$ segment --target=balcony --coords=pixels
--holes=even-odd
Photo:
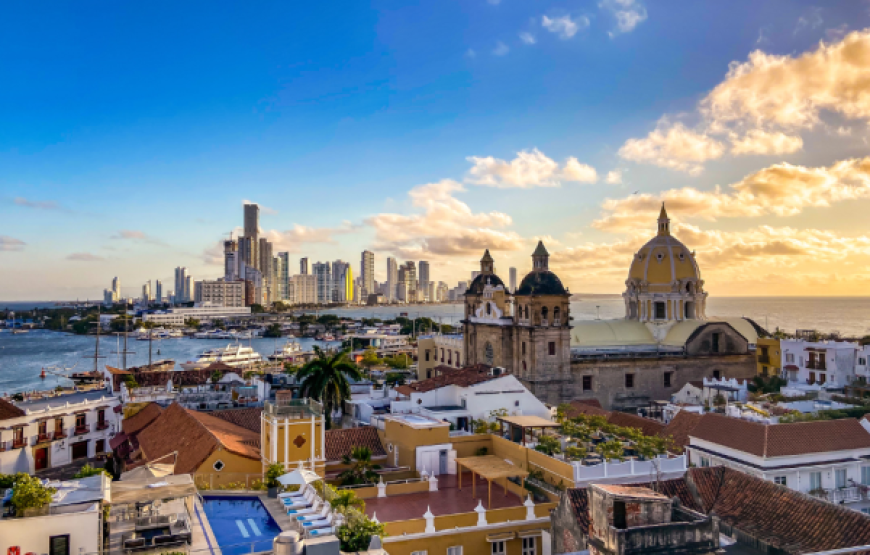
[[[67,436],[63,429],[58,429],[53,432],[53,438],[56,440],[66,438]]]
[[[863,488],[866,492],[866,487],[857,485],[848,487],[824,490],[815,490],[808,492],[810,495],[829,502],[833,504],[851,503],[860,501],[867,498],[867,493],[862,493]]]
[[[762,364],[770,364],[770,356],[768,355],[763,354],[758,356],[758,362]]]
[[[81,425],[76,425],[74,429],[74,434],[72,435],[82,435],[87,433],[91,431],[90,425],[88,424],[85,424]]]
[[[814,361],[816,362],[811,361],[806,364],[806,368],[810,370],[822,370],[822,371],[826,370],[826,364],[823,360],[821,361]]]
[[[45,433],[41,433],[37,435],[35,440],[35,444],[45,443],[51,441],[52,439],[52,435],[49,431]]]
[[[27,446],[27,442],[26,438],[21,437],[23,438],[16,438],[11,441],[11,449],[18,449]]]
[[[105,430],[109,428],[109,423],[106,421],[101,421],[96,424],[96,430],[99,431]]]

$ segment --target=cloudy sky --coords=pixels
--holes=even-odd
[[[262,204],[261,227],[295,264],[299,257],[350,260],[358,273],[360,250],[375,250],[377,278],[383,278],[386,256],[432,262],[432,278],[454,284],[474,270],[484,248],[490,248],[502,275],[513,265],[526,272],[536,240],[543,238],[552,255],[552,265],[573,292],[621,293],[632,253],[653,234],[659,205],[666,201],[676,236],[697,252],[708,290],[715,295],[865,295],[870,277],[870,2],[856,0],[817,2],[740,0],[672,3],[643,0],[438,0],[351,2],[108,2],[8,3],[0,9],[5,26],[0,41],[0,300],[96,298],[116,274],[132,296],[146,279],[170,281],[174,266],[188,266],[196,279],[220,276],[219,241],[240,229],[245,200]]]

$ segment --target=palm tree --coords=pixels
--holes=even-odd
[[[331,417],[335,409],[343,410],[343,402],[351,397],[349,378],[358,381],[363,379],[362,373],[347,357],[348,351],[336,351],[328,352],[314,346],[315,357],[304,365],[297,374],[297,380],[301,380],[301,387],[300,392],[302,396],[309,397],[322,402],[325,413],[326,426],[331,429]]]
[[[375,471],[380,469],[381,465],[373,464],[371,460],[372,452],[370,448],[363,446],[356,446],[351,449],[350,455],[344,455],[342,459],[342,464],[350,467],[338,476],[342,485],[350,485],[374,482],[379,477]]]
[[[357,508],[361,511],[365,511],[365,504],[364,500],[357,497],[355,492],[351,490],[342,490],[336,492],[335,497],[329,500],[329,502],[332,508],[340,513],[345,514],[349,508]]]

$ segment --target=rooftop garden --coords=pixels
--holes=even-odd
[[[669,453],[672,445],[670,439],[656,436],[646,436],[639,428],[619,426],[610,423],[602,416],[579,415],[573,418],[562,418],[560,427],[556,430],[547,431],[537,437],[537,444],[534,448],[538,451],[562,460],[590,465],[599,464],[605,461],[614,461],[621,462],[631,458],[642,460],[650,460]]]

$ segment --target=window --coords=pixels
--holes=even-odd
[[[662,320],[666,319],[666,306],[664,302],[654,302],[655,312],[655,319]]]
[[[55,421],[55,433],[58,434],[62,434],[63,432],[63,418],[56,418]]]
[[[505,555],[506,552],[505,547],[505,541],[497,541],[491,543],[491,551],[492,555]]]
[[[582,387],[583,391],[591,391],[592,389],[592,376],[583,376],[582,379]]]
[[[633,388],[634,386],[634,374],[625,374],[625,387],[628,388]]]
[[[664,378],[664,387],[671,387],[672,385],[672,372],[665,372],[663,376]]]
[[[99,425],[105,424],[106,420],[105,419],[105,411],[104,409],[100,409],[97,414],[98,416],[97,420]]]
[[[710,466],[710,462],[709,458],[703,457],[701,457],[700,460],[700,466],[703,467],[708,467]]]
[[[762,375],[766,377],[769,375],[769,371],[767,366],[762,366]]]
[[[427,349],[425,351],[425,359],[426,361],[430,361],[430,351],[431,350]]]
[[[861,484],[864,485],[870,486],[870,466],[862,466],[861,469]]]
[[[84,414],[77,414],[76,417],[75,425],[77,428],[80,427],[84,427],[86,424],[86,415]]]
[[[547,307],[542,307],[541,312],[541,324],[546,326],[548,321],[548,311]]]
[[[441,348],[441,360],[439,360],[443,363],[445,360],[444,350],[445,349]]]
[[[552,356],[556,355],[556,346],[555,342],[549,342],[548,345],[548,351],[550,356]]]
[[[560,308],[556,306],[553,310],[553,321],[554,325],[560,325]]]
[[[225,466],[225,465],[221,460],[217,460],[213,465],[213,467],[216,471],[220,472]]]
[[[460,357],[459,351],[455,351],[455,357],[456,365],[457,367],[461,366]]]
[[[821,490],[821,472],[812,472],[809,474],[810,482],[809,480],[810,486],[810,491],[817,490]]]
[[[47,421],[43,420],[38,422],[38,435],[43,436],[47,435]]]
[[[69,546],[69,535],[59,535],[49,537],[49,555],[69,555],[70,551]]]
[[[859,357],[859,364],[862,365],[866,365],[866,359],[861,357]]]
[[[720,352],[720,334],[718,333],[713,333],[712,336],[712,349],[711,349],[713,353],[717,353]]]
[[[463,550],[462,546],[453,546],[447,548],[447,555],[463,555]]]
[[[835,469],[835,487],[839,489],[846,487],[847,483],[847,472],[845,468],[841,469]]]
[[[786,356],[786,362],[789,363],[794,363],[794,354],[790,353],[787,353]]]
[[[775,484],[781,485],[783,486],[787,486],[787,481],[786,476],[775,476],[773,480]]]
[[[809,372],[809,384],[811,385],[815,383],[816,381],[816,377],[815,372]]]
[[[719,370],[714,370],[713,373],[713,378],[718,380],[721,379],[721,374]]]
[[[536,555],[536,537],[529,537],[527,538],[522,538],[522,555]]]
[[[525,356],[526,354],[526,343],[524,342],[522,342],[521,347],[522,355]]]

